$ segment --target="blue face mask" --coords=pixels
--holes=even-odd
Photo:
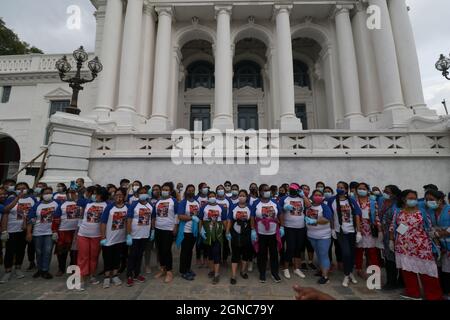
[[[437,209],[439,206],[437,202],[435,201],[427,201],[426,203],[429,208],[432,209]]]
[[[370,200],[375,201],[377,199],[376,195],[370,195],[369,199],[370,197]]]
[[[367,196],[368,192],[368,191],[362,189],[358,189],[360,190],[357,190],[358,195],[362,197],[363,197]]]
[[[337,195],[341,196],[339,195],[343,195],[347,192],[343,189],[337,189],[336,191]]]
[[[323,192],[324,188],[322,187],[319,187],[316,189],[320,191]]]
[[[205,195],[209,192],[209,188],[202,188],[202,193]]]
[[[169,191],[162,191],[161,193],[162,197],[166,198],[169,197]]]
[[[391,197],[389,194],[385,193],[383,193],[383,197],[385,200],[389,200]]]
[[[215,197],[210,197],[212,198],[208,198],[208,203],[211,204],[216,204],[217,201]]]
[[[271,192],[269,191],[264,191],[262,194],[263,198],[269,199],[271,196]]]
[[[407,206],[409,207],[413,207],[417,206],[418,201],[415,199],[408,199],[406,202]]]
[[[233,190],[231,191],[232,195],[232,196],[236,196],[240,193],[239,192],[238,190]]]
[[[144,201],[148,200],[149,196],[148,194],[139,194],[139,199],[140,201]]]
[[[332,193],[330,192],[325,192],[324,195],[325,198],[327,199],[332,197]]]
[[[225,194],[225,191],[223,190],[218,190],[217,193],[217,195],[222,196],[226,195]]]
[[[349,195],[349,197],[354,198],[355,196],[356,195],[352,192],[350,192]]]
[[[96,202],[96,195],[92,195],[91,197],[91,201]]]

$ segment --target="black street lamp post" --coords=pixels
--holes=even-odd
[[[78,97],[79,91],[83,89],[82,85],[86,83],[92,82],[102,70],[103,67],[97,56],[92,60],[88,62],[88,67],[91,72],[92,78],[90,79],[86,79],[81,77],[81,70],[83,63],[88,60],[88,54],[84,50],[83,46],[82,46],[73,52],[73,56],[77,64],[77,68],[75,76],[67,78],[65,78],[66,74],[71,71],[71,66],[68,61],[66,56],[64,56],[56,62],[56,68],[59,72],[60,79],[64,82],[69,83],[69,85],[73,91],[70,106],[66,107],[65,110],[66,113],[74,114],[78,115],[80,113],[80,109],[78,107]]]
[[[445,55],[441,54],[439,59],[436,63],[435,66],[438,71],[442,72],[442,75],[448,80],[450,80],[450,71],[449,73],[450,65],[450,58],[446,57]]]

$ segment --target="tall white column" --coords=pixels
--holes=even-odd
[[[153,95],[152,116],[149,122],[150,129],[154,131],[165,131],[169,130],[169,123],[168,119],[169,109],[169,94],[171,56],[172,11],[172,7],[156,7],[156,11],[158,14],[158,23],[156,41],[155,63],[155,67],[153,87]]]
[[[372,42],[370,39],[370,34],[366,24],[368,17],[366,13],[365,8],[362,4],[358,4],[356,8],[356,12],[353,18],[353,31],[358,67],[358,73],[360,84],[361,105],[364,115],[376,121],[376,116],[381,110],[382,100],[381,102],[378,76]]]
[[[140,51],[143,9],[143,0],[128,0],[125,18],[122,47],[122,54],[120,72],[120,79],[118,105],[116,112],[117,126],[129,129],[133,129],[136,124],[134,121],[136,113],[138,85],[139,85]]]
[[[171,128],[176,129],[177,124],[178,94],[180,81],[179,77],[180,77],[181,52],[178,46],[175,46],[173,50],[172,56],[172,60],[171,85],[169,104],[170,108],[169,117],[169,124]]]
[[[120,48],[122,35],[123,21],[123,5],[122,0],[107,0],[106,13],[103,30],[101,48],[99,53],[99,57],[104,67],[97,80],[98,85],[96,105],[93,110],[100,118],[106,117],[108,112],[112,110],[115,105],[116,87],[118,73],[118,69],[120,64]]]
[[[354,6],[351,5],[338,5],[336,8],[335,17],[337,40],[339,52],[339,60],[341,80],[341,85],[343,92],[345,113],[344,116],[344,127],[352,129],[360,125],[363,125],[363,118],[361,112],[361,101],[359,87],[359,81],[357,63],[352,29],[349,10]]]
[[[230,20],[232,8],[231,6],[216,6],[215,8],[217,24],[217,37],[215,49],[215,102],[214,106],[215,110],[213,124],[213,128],[221,130],[234,129],[232,109],[232,87],[233,67],[232,63],[233,57],[233,51],[231,45],[231,41]]]
[[[280,130],[284,131],[288,131],[292,130],[296,131],[302,129],[301,121],[296,117],[295,112],[294,80],[293,71],[292,41],[291,37],[290,22],[289,15],[293,5],[274,5],[274,11],[276,23],[277,49],[278,80],[280,100]]]
[[[143,29],[142,36],[142,52],[141,79],[139,99],[139,114],[148,119],[151,114],[151,101],[153,89],[154,66],[155,46],[155,36],[156,28],[155,21],[156,19],[154,9],[155,8],[148,3],[144,4],[144,10],[142,28]]]
[[[416,114],[435,114],[432,110],[427,108],[424,97],[416,46],[413,32],[405,0],[388,0],[390,18],[392,26],[396,49],[399,67],[404,100],[407,107],[413,107]]]
[[[380,127],[390,128],[405,127],[408,120],[412,113],[406,109],[403,98],[401,83],[394,39],[386,0],[369,0],[370,5],[373,5],[380,9],[380,16],[381,28],[370,30],[372,38],[380,84],[380,88],[383,102],[383,118],[380,124]]]

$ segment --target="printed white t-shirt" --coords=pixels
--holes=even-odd
[[[251,211],[252,216],[258,219],[267,219],[271,218],[276,220],[279,212],[277,204],[272,200],[264,203],[259,200],[256,200],[252,207],[252,213]],[[269,227],[267,231],[262,221],[258,221],[258,234],[267,235],[273,235],[276,233],[277,223],[273,221],[269,223]]]
[[[80,225],[78,235],[85,237],[93,238],[101,236],[100,227],[100,219],[104,211],[107,206],[107,202],[91,202],[86,205],[84,212],[84,215]]]
[[[304,208],[304,200],[300,197],[295,197],[287,196],[281,200],[280,205],[284,215],[284,226],[290,228],[294,228],[299,229],[305,227],[304,214],[303,212]],[[287,204],[293,205],[294,209],[290,211],[285,211],[283,206]]]
[[[61,231],[69,231],[77,229],[80,222],[82,209],[75,201],[66,201],[60,205],[61,217],[61,221],[59,229]]]
[[[173,230],[176,223],[176,217],[175,217],[177,209],[177,201],[173,198],[168,198],[166,199],[161,199],[156,203],[155,207],[155,211],[154,215],[156,218],[155,228],[162,230],[171,231]]]
[[[140,202],[134,202],[129,208],[127,218],[132,219],[131,231],[131,235],[133,239],[145,239],[149,238],[150,234],[151,226],[151,218],[153,210],[152,205],[147,201],[144,205]]]
[[[33,207],[29,214],[29,218],[33,223],[33,230],[32,235],[37,236],[52,235],[52,226],[53,218],[57,211],[59,206],[56,201],[51,201],[50,203],[46,203],[40,202]]]
[[[306,225],[307,229],[307,236],[313,239],[327,239],[331,238],[331,230],[330,223],[326,224]],[[318,219],[323,218],[331,219],[331,213],[328,207],[325,207],[326,213],[324,213],[324,208],[320,205],[314,205],[307,209],[306,210],[306,216],[312,219],[320,220]]]
[[[199,216],[198,215],[200,211],[200,205],[198,201],[196,200],[190,201],[186,199],[181,202],[180,201],[180,206],[178,211],[178,215],[186,215],[191,217],[195,215]],[[184,233],[192,233],[192,220],[190,220],[185,222]]]
[[[246,205],[245,207],[241,207],[238,205],[231,207],[229,214],[228,219],[234,222],[237,221],[241,220],[245,221],[249,221],[251,216],[251,212],[250,208]],[[239,235],[241,232],[241,227],[238,223],[233,223],[233,228]]]
[[[9,211],[8,217],[7,232],[12,233],[20,232],[24,231],[24,227],[26,222],[27,217],[30,211],[35,205],[37,202],[33,197],[29,196],[18,200],[17,204]],[[9,197],[5,203],[5,207],[13,201],[15,197]]]
[[[111,246],[116,244],[125,242],[126,236],[126,220],[128,212],[128,206],[125,204],[120,208],[113,204],[109,204],[105,209],[101,216],[101,223],[106,224],[106,246]]]

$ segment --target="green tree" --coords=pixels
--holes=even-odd
[[[33,46],[31,48],[29,44],[20,40],[17,34],[12,30],[6,27],[5,23],[0,17],[0,55],[11,55],[20,54],[39,53],[43,53],[43,51]]]

